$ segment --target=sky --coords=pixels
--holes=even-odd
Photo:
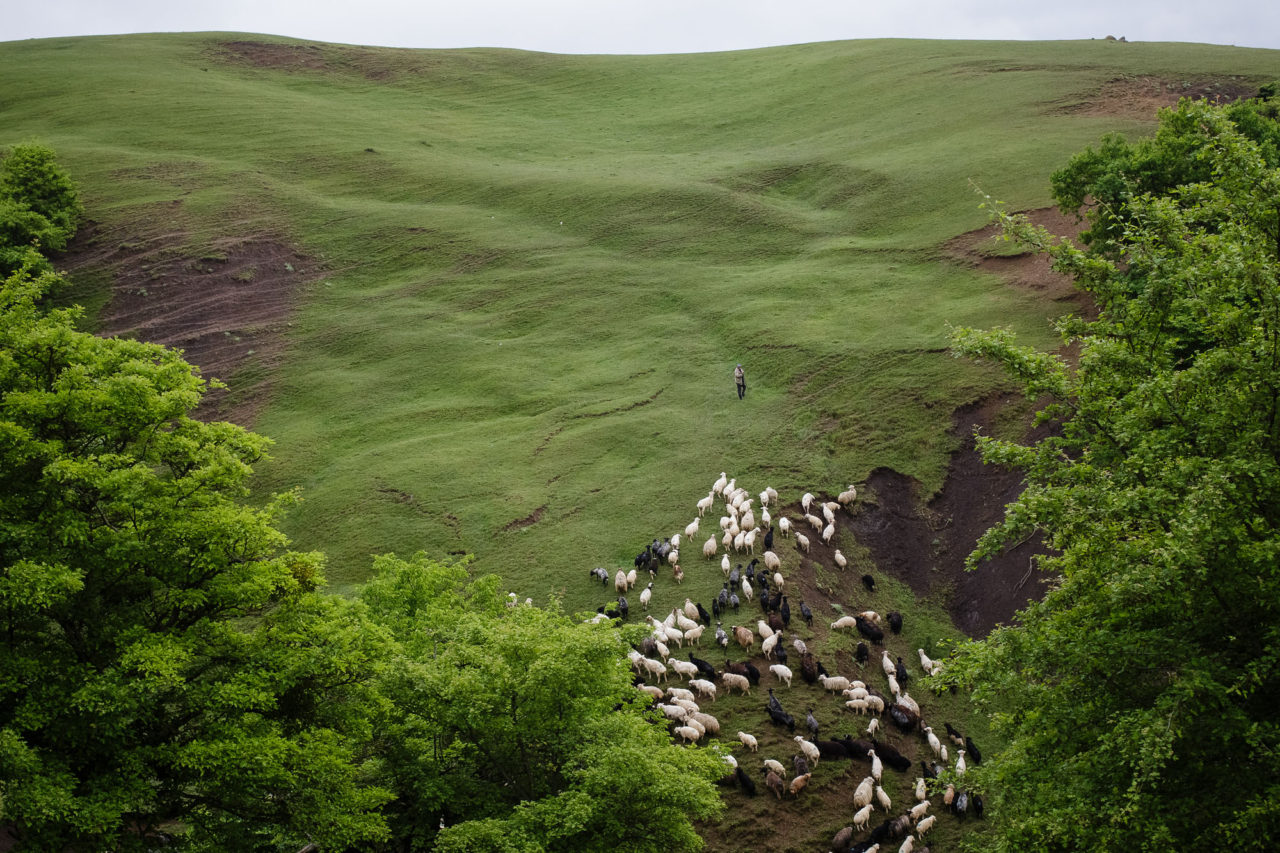
[[[1179,41],[1280,49],[1280,3],[1270,0],[1076,0],[1048,4],[1025,0],[758,0],[342,0],[39,0],[14,4],[0,19],[0,41],[66,36],[146,32],[227,31],[282,35],[311,40],[382,46],[424,48],[503,47],[559,53],[640,54],[706,52],[833,40],[892,37],[951,39],[1045,40],[1125,37],[1130,41]]]

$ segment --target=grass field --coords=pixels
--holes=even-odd
[[[0,146],[35,138],[52,145],[81,185],[100,251],[156,246],[181,259],[216,259],[230,240],[283,242],[306,255],[288,317],[263,330],[281,346],[249,354],[225,379],[257,430],[275,438],[274,459],[260,467],[259,494],[300,486],[305,501],[283,524],[297,547],[327,552],[331,581],[342,591],[364,578],[373,553],[475,554],[477,570],[499,572],[521,596],[592,610],[610,594],[586,581],[590,567],[627,565],[646,541],[682,530],[722,469],[755,491],[772,484],[790,505],[805,491],[834,494],[882,465],[919,479],[926,494],[941,487],[948,460],[952,411],[999,388],[995,374],[948,356],[948,325],[1011,326],[1033,345],[1053,346],[1048,321],[1064,307],[950,260],[945,243],[984,224],[974,185],[1020,209],[1048,205],[1048,173],[1106,132],[1146,133],[1155,117],[1134,95],[1245,91],[1280,75],[1277,51],[1176,44],[879,41],[827,43],[720,54],[664,56],[562,56],[495,50],[413,51],[322,45],[244,34],[180,34],[0,43]],[[726,795],[732,809],[712,833],[712,849],[818,849],[849,817],[822,811],[847,782],[831,768],[818,769],[814,797],[796,806],[783,827],[769,800]],[[956,637],[940,600],[916,602],[906,588],[886,581],[875,607],[903,609],[910,625],[896,654]],[[720,575],[696,554],[705,532],[686,547],[687,587],[662,586],[654,610],[715,594]],[[786,572],[847,607],[858,597],[855,575],[832,579],[788,551]],[[111,273],[91,268],[78,273],[71,297],[107,313]],[[821,630],[810,636],[825,659],[847,661],[852,643]],[[759,715],[757,698],[728,700],[720,711],[742,726]],[[931,709],[966,720],[964,697],[941,697]],[[748,398],[737,401],[730,375],[739,361],[747,370]],[[940,826],[934,842],[949,842],[958,830]]]

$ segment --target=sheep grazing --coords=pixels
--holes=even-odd
[[[693,663],[673,658],[668,660],[670,667],[679,675],[687,679],[696,679],[699,674],[698,668]]]
[[[847,567],[847,560],[838,548],[836,549],[832,558],[839,568],[843,570]]]
[[[824,689],[834,693],[849,689],[850,685],[850,680],[842,676],[819,676],[818,680],[822,683]]]
[[[789,791],[792,797],[796,797],[807,785],[811,777],[811,773],[805,773],[802,775],[798,776],[793,779],[789,787]]]
[[[891,808],[891,800],[889,796],[878,783],[875,787],[875,795],[877,803],[884,809],[887,814]]]
[[[810,548],[809,545],[809,539],[804,535],[797,532],[795,535],[796,542],[800,550],[804,551],[805,553],[809,553]]]
[[[867,646],[864,642],[859,642],[855,650],[854,655],[855,659],[859,664],[864,663],[869,659],[869,650]]]
[[[608,580],[608,571],[601,567],[596,567],[590,571],[589,576],[598,580],[602,583],[602,586],[607,586]]]
[[[961,777],[965,774],[967,767],[965,760],[965,750],[961,748],[958,752],[958,757],[955,766],[955,773],[957,777]]]
[[[964,736],[959,733],[949,722],[944,724],[949,739],[956,745],[963,748],[966,745]]]
[[[696,691],[700,697],[708,697],[714,702],[716,698],[716,686],[711,682],[705,679],[698,678],[694,678],[689,681],[689,686]],[[673,666],[680,661],[672,658],[671,662]],[[695,665],[695,674],[697,674]]]
[[[750,629],[736,625],[731,627],[734,633],[735,639],[741,647],[749,651],[754,646],[755,636]]]
[[[804,517],[807,523],[816,531],[821,531],[824,525],[823,520],[811,514],[806,514]]]
[[[785,585],[785,580],[783,576],[780,572],[775,572],[772,579],[772,582],[776,592],[781,592]]]
[[[933,826],[936,821],[936,816],[931,815],[919,820],[916,826],[916,833],[919,838],[923,839],[924,834],[928,832]],[[928,806],[927,801],[921,805]]]
[[[621,594],[626,592],[628,588],[627,581],[627,576],[620,568],[615,575],[615,591]]]
[[[834,524],[829,524],[823,528],[821,535],[824,543],[829,545],[835,533],[835,528]]]
[[[764,767],[767,772],[773,772],[781,777],[785,775],[785,769],[781,763],[774,759],[766,759],[762,762]]]
[[[770,769],[766,775],[766,786],[772,791],[780,801],[783,795],[784,784],[782,776]]]
[[[790,689],[793,675],[791,669],[782,664],[774,664],[769,667],[770,672],[776,677],[785,683]]]
[[[808,627],[812,628],[813,615],[811,610],[803,600],[800,601],[800,610],[802,619],[803,619]]]
[[[944,792],[943,801],[944,806],[949,808],[953,805],[956,793],[954,784],[948,784]]]
[[[941,756],[942,746],[940,740],[933,732],[932,728],[928,726],[924,726],[922,730],[925,734],[930,748],[936,756]]]
[[[847,506],[856,500],[857,494],[855,487],[851,483],[846,491],[841,492],[837,497],[838,503],[843,506]]]
[[[845,826],[836,833],[831,842],[831,850],[835,853],[841,853],[850,847],[854,833],[854,826]]]
[[[884,650],[882,653],[882,668],[886,675],[886,677],[895,677],[896,673],[896,667],[889,655],[888,651]]]
[[[873,777],[867,776],[856,788],[854,794],[853,803],[856,808],[870,808],[874,791],[875,783]]]
[[[801,502],[802,508],[806,513],[809,511],[810,507],[815,499],[813,494],[806,492],[802,497]]]
[[[800,735],[796,735],[793,739],[798,745],[805,757],[812,765],[816,767],[820,758],[820,751],[816,745],[812,742],[807,740]]]
[[[687,721],[691,724],[695,722],[703,727],[706,732],[714,736],[718,736],[720,732],[720,724],[717,718],[711,715],[696,710]]]
[[[749,579],[743,578],[741,586],[744,595],[747,601],[751,601],[753,597],[753,589]]]
[[[784,538],[790,535],[791,531],[792,525],[789,519],[785,517],[779,517],[778,526],[779,531]]]
[[[905,734],[911,732],[919,722],[919,714],[911,711],[910,709],[895,703],[888,706],[887,710],[891,721],[897,728]]]
[[[684,576],[683,570],[678,563],[673,566],[673,578],[676,583],[682,583]]]
[[[674,733],[681,738],[684,743],[694,743],[700,739],[702,735],[697,728],[685,725],[676,727]]]
[[[747,795],[752,797],[756,796],[757,790],[755,783],[741,767],[735,767],[734,777],[737,783]]]
[[[873,716],[866,729],[866,734],[873,735],[878,731],[879,725],[879,719]]]
[[[970,737],[965,737],[965,747],[969,757],[973,759],[975,765],[980,765],[982,761],[981,754],[976,746]]]
[[[856,626],[859,633],[868,640],[876,644],[881,644],[884,637],[884,632],[874,624],[860,615],[854,617],[856,621]]]
[[[921,647],[918,652],[922,670],[927,674],[932,674],[933,665],[933,661],[927,656]]]
[[[869,574],[865,574],[860,578],[864,586],[869,593],[875,593],[875,580],[873,576]]]
[[[914,849],[915,839],[911,836],[907,836],[899,848],[898,853],[913,853]]]
[[[832,630],[840,630],[854,627],[857,623],[855,617],[849,616],[842,616],[830,625]]]
[[[891,611],[886,618],[891,630],[895,635],[901,633],[903,622],[903,618],[900,612],[896,611]]]
[[[742,731],[738,731],[737,736],[741,743],[750,751],[754,753],[758,751],[758,741],[756,737]]]
[[[717,552],[719,547],[716,538],[713,536],[707,539],[703,546],[702,550],[705,558],[712,559]]]
[[[733,673],[725,672],[721,674],[721,680],[726,689],[726,693],[731,693],[735,688],[744,694],[749,695],[750,689],[750,683],[747,677]]]

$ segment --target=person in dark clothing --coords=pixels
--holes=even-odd
[[[734,370],[734,374],[739,400],[744,398],[746,386],[744,369],[739,362]]]

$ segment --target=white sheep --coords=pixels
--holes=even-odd
[[[667,688],[666,695],[673,700],[694,701],[694,695],[691,690],[685,688],[672,686]]]
[[[732,548],[736,532],[736,528],[732,527],[730,529],[725,531],[720,541],[720,545],[727,551]]]
[[[824,519],[833,526],[835,519],[834,511],[830,504],[822,506],[822,511]]]
[[[872,717],[867,727],[866,732],[868,736],[874,735],[878,731],[879,725],[879,719],[875,717]]]
[[[823,520],[811,514],[805,514],[805,519],[815,531],[821,531],[824,525]]]
[[[697,535],[699,528],[699,519],[695,518],[690,524],[685,527],[684,534],[685,538],[692,539]]]
[[[651,581],[641,593],[639,599],[642,606],[646,611],[648,610],[652,595],[652,590],[653,584]]]
[[[747,551],[754,554],[755,541],[759,533],[759,527],[753,527],[746,532],[744,539],[744,545]]]
[[[762,762],[765,769],[776,773],[780,776],[785,775],[786,771],[781,763],[774,759],[766,759]]]
[[[901,692],[899,683],[894,673],[887,676],[889,692],[896,697],[900,695]]]
[[[873,748],[867,752],[871,760],[871,774],[878,784],[882,779],[883,767],[883,763]]]
[[[756,737],[742,731],[738,731],[737,736],[741,743],[750,751],[754,753],[758,751],[758,741]]]
[[[714,736],[718,736],[720,732],[720,723],[714,716],[702,712],[698,712],[693,715],[693,719],[703,726],[708,733]]]
[[[668,660],[668,665],[679,675],[687,679],[695,679],[699,674],[698,667],[693,663],[674,658]]]
[[[767,529],[771,526],[772,518],[767,508],[762,508],[761,519],[761,526]]]
[[[955,765],[955,773],[957,777],[961,777],[965,774],[967,767],[964,756],[965,754],[965,749],[959,749],[957,761]]]
[[[873,811],[873,807],[868,803],[856,812],[853,819],[853,826],[859,830],[864,830],[868,826],[870,817]]]
[[[934,662],[927,656],[922,648],[917,649],[922,669],[927,673],[931,675],[933,671]]]
[[[676,727],[675,732],[685,743],[694,743],[699,740],[702,735],[697,728],[686,725]]]
[[[798,745],[801,751],[809,762],[811,767],[816,767],[820,759],[820,752],[817,746],[800,735],[797,735],[792,738]]]
[[[759,497],[761,506],[764,507],[768,506],[770,498],[767,489],[759,493]]]
[[[800,637],[793,637],[792,644],[796,652],[802,656],[808,652],[806,643]]]
[[[841,505],[846,506],[856,500],[857,494],[855,487],[851,484],[846,491],[842,492],[837,496],[837,500]]]
[[[806,553],[809,553],[809,539],[804,535],[797,532],[795,536],[798,546],[802,550]]]
[[[767,622],[763,620],[758,620],[757,625],[757,632],[763,639],[767,639],[773,636],[774,632]]]
[[[908,811],[912,820],[920,820],[927,812],[930,806],[928,799],[919,802]]]
[[[718,549],[718,546],[714,535],[705,542],[702,550],[705,558],[709,559],[713,558]]]
[[[728,480],[726,472],[722,472],[719,478],[714,483],[712,489],[712,494],[722,494],[728,482]]]
[[[868,708],[868,701],[864,698],[854,698],[846,701],[845,706],[855,713],[861,714],[865,714]]]
[[[635,586],[638,579],[637,570],[633,568],[626,574],[627,588],[628,590]]]
[[[700,645],[700,639],[706,627],[707,626],[699,624],[684,632],[684,639],[694,645]]]
[[[753,588],[749,580],[744,577],[742,580],[742,591],[744,596],[747,601],[751,601],[753,597]]]
[[[778,500],[778,492],[771,487],[766,487],[766,491],[769,496],[771,502],[776,504]]]
[[[927,802],[928,793],[926,781],[924,777],[917,777],[914,793],[917,800],[923,802]]]
[[[679,551],[674,548],[668,553],[667,563],[673,566],[677,565],[679,561]]]
[[[625,593],[628,589],[627,582],[627,576],[620,568],[615,575],[615,591],[621,594]]]
[[[871,610],[867,610],[858,614],[868,621],[876,625],[880,624],[881,617],[878,612]]]
[[[771,550],[766,550],[762,556],[764,564],[769,571],[777,571],[781,566],[781,561],[777,554]]]
[[[745,541],[746,535],[745,531],[739,530],[733,538],[733,548],[736,553],[743,551],[745,548]]]
[[[850,615],[841,617],[831,624],[831,630],[837,630],[851,628],[856,625],[856,619]]]
[[[877,714],[883,713],[885,706],[884,700],[880,697],[875,695],[868,695],[866,699],[868,710]]]
[[[878,783],[875,787],[875,795],[878,803],[887,813],[890,809],[892,804],[889,796]]]
[[[874,789],[874,779],[869,776],[864,778],[855,791],[853,800],[854,806],[860,808],[869,806],[872,800]]]
[[[819,675],[818,679],[822,684],[824,689],[834,693],[849,689],[850,683],[846,677],[840,676],[829,676]]]
[[[887,676],[896,676],[896,666],[889,654],[887,650],[882,652],[882,668],[886,675]]]
[[[687,717],[689,713],[687,709],[677,704],[662,704],[657,707],[668,719],[682,721]]]
[[[747,677],[733,673],[722,673],[720,677],[723,684],[726,688],[726,692],[730,694],[735,688],[744,694],[749,695],[750,689],[750,683]]]
[[[898,704],[909,709],[917,715],[921,715],[921,709],[917,702],[907,693],[903,692],[895,700]]]
[[[807,513],[811,505],[815,499],[813,494],[807,492],[802,495],[801,503],[803,510]]]
[[[721,566],[723,575],[727,578],[731,572],[732,564],[729,556],[727,553],[722,557]]]
[[[641,664],[649,674],[656,676],[659,681],[666,681],[667,668],[663,663],[646,657],[642,657]]]
[[[704,516],[705,512],[712,507],[714,500],[714,491],[706,497],[697,501],[697,508],[698,516],[700,517]]]
[[[790,536],[792,525],[789,519],[785,517],[780,517],[778,523],[779,529],[781,536],[785,537]]]
[[[786,666],[782,664],[774,664],[769,667],[771,673],[786,684],[789,689],[791,687],[792,675],[792,671]]]
[[[687,616],[683,610],[676,609],[672,611],[675,618],[675,626],[687,633],[699,626],[694,617]],[[697,610],[695,606],[694,612],[696,617]]]
[[[781,637],[781,631],[770,636],[766,637],[762,640],[761,650],[766,659],[771,659],[773,655],[774,649],[778,643]]]
[[[914,849],[915,839],[913,836],[908,835],[899,848],[897,853],[913,853]]]
[[[833,556],[834,561],[841,569],[845,569],[847,566],[847,560],[840,550],[836,549]]]
[[[743,513],[741,523],[742,529],[747,530],[756,527],[754,514],[752,510],[748,508]]]
[[[700,734],[705,735],[706,731],[705,727],[703,726],[694,719],[694,714],[698,713],[696,703],[686,703],[681,701],[676,703],[685,709],[687,715],[684,721],[685,724],[693,726],[699,729]]]
[[[679,548],[681,540],[681,535],[678,533],[672,536],[670,540],[671,546],[673,550]]]
[[[828,524],[822,531],[822,538],[825,544],[829,545],[835,533],[835,528],[834,524]]]
[[[916,827],[917,836],[922,839],[924,834],[928,832],[933,826],[936,821],[936,817],[931,815],[920,820]]]
[[[941,742],[930,726],[923,726],[923,730],[930,748],[936,757],[940,757],[942,748]]]
[[[722,516],[719,521],[719,528],[722,532],[728,530],[731,525],[734,521],[734,519],[728,516]]]
[[[690,680],[689,684],[692,689],[696,690],[699,696],[704,697],[708,697],[714,702],[716,698],[716,688],[715,684],[708,680],[695,678]]]
[[[775,572],[773,576],[773,581],[776,591],[779,592],[785,587],[785,580],[783,576],[780,572]]]
[[[650,696],[655,700],[660,700],[664,698],[664,693],[662,689],[654,685],[640,684],[636,687]]]

